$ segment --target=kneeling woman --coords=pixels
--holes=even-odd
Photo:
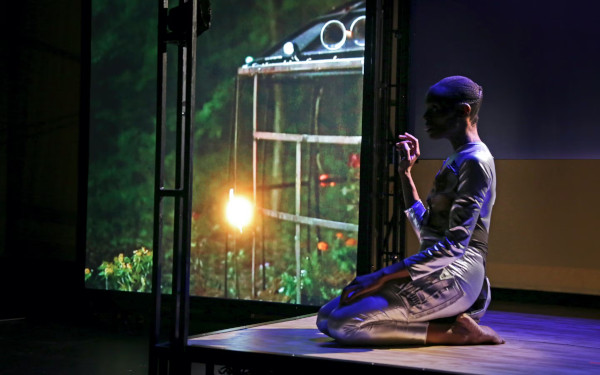
[[[424,205],[420,200],[411,175],[411,170],[420,154],[418,139],[407,133],[401,135],[396,147],[404,156],[398,166],[401,178],[404,198],[407,208],[406,213],[420,240],[420,251],[414,255],[376,272],[358,277],[344,289],[341,295],[320,308],[317,320],[318,329],[343,344],[358,345],[421,345],[443,344],[460,345],[490,343],[499,344],[504,342],[494,330],[477,324],[489,305],[490,290],[485,268],[490,220],[495,197],[496,177],[493,156],[477,134],[478,114],[482,99],[482,88],[467,77],[453,76],[444,79],[432,86],[427,93],[425,119],[427,132],[432,139],[449,139],[455,152],[447,158],[435,178],[433,187]]]

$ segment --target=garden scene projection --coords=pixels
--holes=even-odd
[[[194,126],[193,188],[190,295],[319,305],[335,296],[355,275],[358,231],[358,211],[362,106],[362,71],[364,48],[364,2],[317,1],[221,1],[212,3],[213,25],[198,41],[196,107]],[[86,284],[88,288],[142,292],[151,292],[156,74],[156,10],[152,3],[125,4],[95,0],[93,4],[89,181],[88,186]],[[170,265],[173,217],[164,216],[164,292],[171,290]],[[227,203],[241,197],[248,201],[252,212],[248,223],[227,221]],[[167,121],[171,138],[175,135],[175,102],[167,103]],[[175,90],[176,63],[169,65],[169,90]],[[166,171],[174,162],[174,152],[167,141]],[[170,61],[176,61],[177,49],[168,50]],[[234,209],[230,216],[239,219],[243,213]],[[164,213],[171,213],[167,199]],[[166,180],[173,179],[174,172],[168,172]]]

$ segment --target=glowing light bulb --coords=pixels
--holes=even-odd
[[[293,43],[291,42],[286,42],[283,47],[283,51],[285,55],[291,55],[295,52],[295,48]]]
[[[252,218],[253,214],[253,206],[251,202],[247,199],[239,196],[234,196],[234,189],[230,189],[229,194],[229,201],[226,207],[226,216],[229,222],[234,226],[240,229],[240,232],[242,232],[244,226],[247,226],[250,222]]]

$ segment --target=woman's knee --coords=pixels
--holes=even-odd
[[[326,319],[339,305],[340,297],[338,296],[321,307],[318,313],[318,319]]]
[[[321,307],[317,315],[317,319],[316,324],[318,329],[323,333],[329,335],[328,324],[329,317],[336,307],[337,308],[339,305],[340,296],[337,297]]]
[[[319,331],[327,335],[329,335],[328,324],[328,320],[329,314],[327,314],[323,312],[323,308],[321,308],[318,313],[317,316],[316,324]]]

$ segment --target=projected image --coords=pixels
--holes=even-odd
[[[87,288],[147,292],[151,291],[153,216],[153,182],[154,176],[156,69],[156,11],[150,3],[107,1],[93,1],[92,20],[90,103],[89,154],[86,261],[85,278]]]
[[[213,3],[213,27],[198,39],[197,97],[194,139],[194,191],[192,219],[190,294],[200,296],[246,299],[320,305],[336,295],[355,275],[358,229],[358,210],[362,105],[362,69],[364,49],[364,2],[346,4],[335,1],[233,2]],[[88,210],[86,286],[92,288],[150,292],[151,288],[155,90],[154,31],[149,25],[155,10],[131,8],[128,13],[109,18],[104,4],[94,8],[90,168]],[[144,24],[129,36],[140,40],[134,53],[130,39],[127,43],[110,36],[117,28],[143,20]],[[172,217],[165,215],[165,265],[169,265]],[[163,290],[170,291],[170,269],[166,266]],[[167,119],[174,118],[174,106],[169,106]],[[167,168],[173,157],[167,154]],[[170,71],[173,82],[177,75]]]

